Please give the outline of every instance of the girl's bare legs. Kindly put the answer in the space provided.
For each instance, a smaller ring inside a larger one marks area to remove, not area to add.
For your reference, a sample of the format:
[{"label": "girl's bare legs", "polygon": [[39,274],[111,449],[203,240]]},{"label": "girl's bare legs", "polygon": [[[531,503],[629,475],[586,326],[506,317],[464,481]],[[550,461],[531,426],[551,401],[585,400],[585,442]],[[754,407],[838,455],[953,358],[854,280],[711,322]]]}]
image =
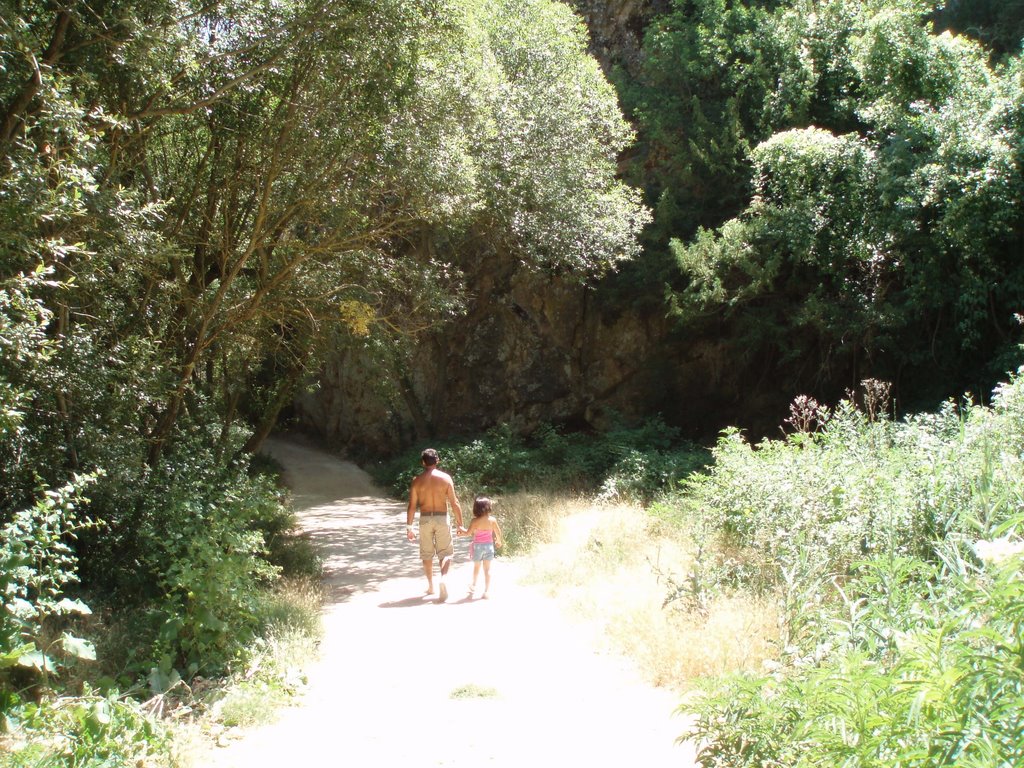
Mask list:
[{"label": "girl's bare legs", "polygon": [[[489,598],[490,578],[490,570],[491,560],[484,560],[483,563],[485,590],[483,595],[484,599]],[[474,582],[475,584],[475,577]]]},{"label": "girl's bare legs", "polygon": [[470,595],[472,596],[475,591],[478,578],[480,570],[481,562],[479,561],[473,561],[473,571],[472,582],[470,588]]}]

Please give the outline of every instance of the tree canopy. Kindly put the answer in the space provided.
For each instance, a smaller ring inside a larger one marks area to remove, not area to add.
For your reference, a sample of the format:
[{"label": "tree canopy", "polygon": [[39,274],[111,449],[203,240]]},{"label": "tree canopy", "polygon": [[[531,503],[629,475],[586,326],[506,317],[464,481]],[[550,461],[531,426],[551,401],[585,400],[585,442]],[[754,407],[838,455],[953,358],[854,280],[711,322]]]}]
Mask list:
[{"label": "tree canopy", "polygon": [[[1024,301],[1024,242],[1020,55],[1004,57],[950,28],[965,11],[917,0],[890,2],[734,2],[695,0],[677,3],[647,30],[643,71],[627,89],[629,105],[640,126],[645,187],[656,214],[645,255],[654,276],[669,283],[672,312],[689,334],[711,318],[739,361],[756,359],[781,376],[785,389],[852,386],[866,376],[917,382],[906,389],[941,396],[962,386],[985,392],[1012,364],[1021,337],[1015,318]],[[945,389],[927,386],[938,374]],[[663,266],[666,254],[678,271]]]}]

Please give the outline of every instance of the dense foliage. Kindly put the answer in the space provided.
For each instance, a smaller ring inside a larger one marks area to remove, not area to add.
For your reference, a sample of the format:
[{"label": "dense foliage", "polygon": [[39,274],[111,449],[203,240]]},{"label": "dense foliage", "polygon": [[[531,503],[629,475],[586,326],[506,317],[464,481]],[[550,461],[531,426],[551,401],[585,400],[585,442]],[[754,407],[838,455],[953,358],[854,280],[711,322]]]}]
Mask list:
[{"label": "dense foliage", "polygon": [[[87,730],[96,711],[133,720],[115,692],[136,684],[160,694],[181,679],[224,671],[267,623],[265,592],[284,568],[309,570],[310,560],[281,545],[292,520],[273,481],[250,469],[249,452],[261,442],[302,379],[336,338],[378,330],[399,369],[403,339],[458,314],[463,287],[447,251],[478,248],[542,269],[595,274],[632,255],[646,215],[633,192],[615,179],[615,156],[631,138],[611,89],[586,51],[583,26],[564,6],[539,0],[200,2],[193,0],[115,3],[0,2],[0,518],[0,713],[64,679],[105,676],[103,695],[83,701],[71,716]],[[108,621],[115,606],[124,642],[102,646],[84,636]]]},{"label": "dense foliage", "polygon": [[768,591],[780,595],[786,624],[777,662],[763,673],[712,681],[694,707],[699,716],[692,731],[705,744],[699,760],[703,766],[872,766],[1016,765],[1023,759],[1024,619],[1022,605],[1024,534],[1024,377],[1019,375],[997,389],[991,406],[948,407],[895,422],[881,409],[860,410],[845,402],[832,413],[805,398],[794,404],[793,431],[786,438],[749,445],[738,433],[725,434],[716,449],[713,469],[691,481],[682,512],[717,559],[701,565],[700,588]]},{"label": "dense foliage", "polygon": [[[435,446],[441,456],[440,467],[453,475],[462,505],[471,510],[471,500],[478,495],[500,495],[527,489],[592,494],[602,499],[646,503],[673,487],[677,482],[705,465],[709,457],[706,449],[680,438],[679,431],[667,425],[659,418],[652,418],[637,427],[621,426],[600,434],[567,433],[547,424],[526,437],[506,427],[495,429],[477,439],[439,443]],[[417,449],[373,468],[375,478],[398,498],[406,497],[411,479],[421,470],[420,453]]]},{"label": "dense foliage", "polygon": [[1019,4],[998,11],[966,3],[937,4],[921,0],[781,0],[680,0],[647,28],[641,72],[634,79],[620,73],[625,102],[638,122],[641,146],[632,170],[656,211],[643,259],[627,271],[659,294],[667,285],[670,307],[687,337],[702,333],[725,343],[739,378],[744,372],[773,379],[784,392],[813,390],[833,398],[854,382],[869,376],[893,381],[903,399],[945,396],[969,388],[981,395],[1019,362],[1019,313],[1024,303],[1024,176]]}]

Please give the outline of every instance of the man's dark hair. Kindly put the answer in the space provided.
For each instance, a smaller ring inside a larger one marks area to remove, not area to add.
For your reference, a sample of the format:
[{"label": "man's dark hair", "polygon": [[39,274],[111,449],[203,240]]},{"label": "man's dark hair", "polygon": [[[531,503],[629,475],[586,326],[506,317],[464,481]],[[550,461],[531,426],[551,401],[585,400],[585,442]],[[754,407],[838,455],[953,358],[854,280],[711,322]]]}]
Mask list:
[{"label": "man's dark hair", "polygon": [[431,447],[423,451],[421,455],[421,461],[426,466],[434,466],[438,463],[439,457],[437,451]]}]

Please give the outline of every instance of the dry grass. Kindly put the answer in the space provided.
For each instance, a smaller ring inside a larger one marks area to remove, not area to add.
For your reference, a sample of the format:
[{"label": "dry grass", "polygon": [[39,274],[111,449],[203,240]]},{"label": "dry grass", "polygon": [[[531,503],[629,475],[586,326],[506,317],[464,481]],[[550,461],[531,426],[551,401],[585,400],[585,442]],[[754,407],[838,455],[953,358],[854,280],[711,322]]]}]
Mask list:
[{"label": "dry grass", "polygon": [[763,601],[751,601],[739,598],[721,598],[712,602],[708,615],[704,617],[694,612],[660,608],[660,603],[650,600],[647,605],[624,607],[612,613],[612,618],[606,622],[606,630],[616,647],[635,660],[647,678],[654,684],[679,689],[686,688],[695,680],[741,669],[756,670],[771,654],[771,641],[778,632],[775,609]]},{"label": "dry grass", "polygon": [[475,684],[468,684],[456,688],[449,694],[449,698],[455,699],[498,698],[498,690],[489,686],[482,686]]},{"label": "dry grass", "polygon": [[769,657],[778,634],[778,616],[771,603],[747,596],[725,596],[712,600],[705,615],[676,603],[663,606],[670,589],[666,577],[682,578],[691,561],[691,544],[681,532],[652,519],[640,508],[628,506],[599,506],[584,500],[522,494],[501,500],[508,518],[529,521],[527,527],[535,544],[528,559],[531,580],[543,585],[577,615],[596,627],[607,646],[630,657],[651,683],[679,690],[687,689],[696,679],[742,669],[757,669]]},{"label": "dry grass", "polygon": [[495,500],[495,515],[500,521],[509,551],[519,553],[535,547],[539,544],[548,544],[558,540],[562,534],[562,521],[577,514],[587,502],[562,495],[533,492],[523,492],[504,496]]}]

